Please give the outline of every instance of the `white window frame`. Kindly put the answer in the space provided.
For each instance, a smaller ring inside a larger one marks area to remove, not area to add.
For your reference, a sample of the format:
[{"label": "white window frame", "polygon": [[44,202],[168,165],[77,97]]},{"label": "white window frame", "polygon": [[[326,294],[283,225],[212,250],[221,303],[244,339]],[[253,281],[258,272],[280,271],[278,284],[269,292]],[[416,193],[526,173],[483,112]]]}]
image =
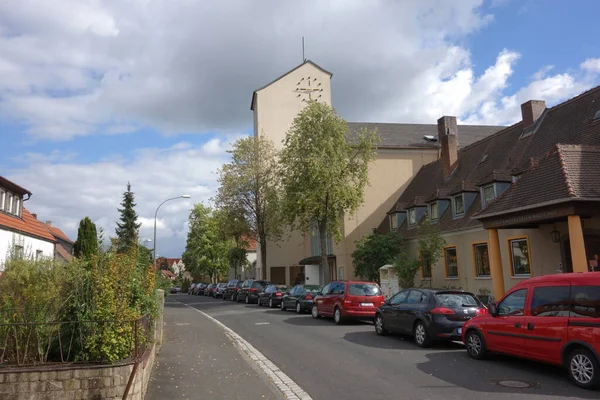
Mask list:
[{"label": "white window frame", "polygon": [[[439,206],[437,202],[437,201],[435,202],[430,204],[429,207],[429,212],[430,220],[433,221],[437,221],[439,218]],[[436,214],[435,218],[434,218],[432,210],[435,205]]]},{"label": "white window frame", "polygon": [[[416,208],[415,209],[414,207],[407,210],[407,214],[408,224],[409,226],[413,226],[417,225],[417,221]],[[411,215],[414,216],[414,222],[411,221]]]},{"label": "white window frame", "polygon": [[398,214],[396,213],[392,214],[390,214],[390,222],[391,230],[394,231],[398,229]]},{"label": "white window frame", "polygon": [[37,251],[36,249],[36,253],[35,257],[36,261],[40,260],[43,256],[43,251],[38,249]]},{"label": "white window frame", "polygon": [[494,183],[483,186],[481,189],[482,207],[485,208],[490,203],[486,200],[485,195],[485,190],[491,187],[493,191],[494,195],[490,202],[494,200],[497,196],[497,194],[496,185]]},{"label": "white window frame", "polygon": [[21,205],[21,200],[18,196],[14,196],[13,199],[13,214],[17,216],[20,216],[21,212],[20,213]]},{"label": "white window frame", "polygon": [[[518,237],[516,238],[512,238],[508,239],[510,260],[511,276],[516,277],[530,277],[532,268],[531,264],[530,247],[528,237]],[[515,271],[514,258],[515,256],[513,250],[513,243],[517,243],[520,242],[525,242],[528,251],[527,258],[527,265],[529,269],[529,273],[523,273],[517,274]]]},{"label": "white window frame", "polygon": [[5,211],[9,213],[13,213],[12,206],[13,208],[13,197],[12,193],[8,192],[6,198],[5,207]]},{"label": "white window frame", "polygon": [[[465,208],[465,203],[464,196],[465,195],[461,194],[459,195],[453,196],[452,200],[453,212],[454,217],[460,217],[464,216],[466,211]],[[456,200],[457,198],[461,198],[462,202],[462,207],[463,209],[461,213],[457,213],[457,205]]]}]

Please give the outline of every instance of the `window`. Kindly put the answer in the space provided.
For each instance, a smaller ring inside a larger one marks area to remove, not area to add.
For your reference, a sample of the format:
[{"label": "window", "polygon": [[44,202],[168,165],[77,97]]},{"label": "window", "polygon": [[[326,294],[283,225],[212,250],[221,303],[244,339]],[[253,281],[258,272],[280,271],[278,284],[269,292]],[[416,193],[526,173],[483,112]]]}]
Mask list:
[{"label": "window", "polygon": [[488,246],[486,242],[481,244],[476,244],[473,246],[474,258],[476,273],[477,277],[490,277],[490,265],[489,261]]},{"label": "window", "polygon": [[548,287],[536,287],[533,292],[530,312],[532,316],[545,317],[569,317],[569,311],[570,296],[571,286],[550,286]]},{"label": "window", "polygon": [[483,207],[485,207],[491,203],[495,198],[496,197],[495,188],[494,184],[492,184],[487,186],[483,187],[482,191],[483,203]]},{"label": "window", "polygon": [[345,284],[341,282],[337,282],[332,285],[331,293],[340,295],[344,294],[345,290]]},{"label": "window", "polygon": [[406,299],[409,292],[407,291],[402,291],[404,292],[400,292],[393,296],[390,300],[390,304],[393,305],[397,305],[406,302]]},{"label": "window", "polygon": [[329,294],[330,290],[332,286],[332,283],[330,283],[326,285],[322,290],[322,294],[325,295]]},{"label": "window", "polygon": [[12,213],[13,198],[12,194],[8,193],[6,198],[5,205],[5,211],[9,213]]},{"label": "window", "polygon": [[408,210],[408,225],[412,226],[416,225],[417,221],[416,213],[416,209],[414,208]]},{"label": "window", "polygon": [[18,259],[23,258],[24,254],[24,247],[20,245],[15,245],[13,248],[13,256]]},{"label": "window", "polygon": [[509,240],[509,244],[511,259],[511,263],[512,273],[514,276],[525,275],[530,275],[530,267],[529,256],[528,243],[527,238],[521,238]]},{"label": "window", "polygon": [[457,196],[456,195],[453,199],[454,207],[454,216],[460,216],[464,215],[465,211],[464,206],[464,199],[462,194]]},{"label": "window", "polygon": [[570,317],[592,318],[600,318],[600,292],[597,286],[572,286],[571,290],[572,306]]},{"label": "window", "polygon": [[421,260],[421,275],[422,279],[431,279],[431,264],[430,260]]},{"label": "window", "polygon": [[4,210],[4,205],[6,193],[4,190],[0,190],[0,210]]},{"label": "window", "polygon": [[337,274],[338,279],[342,280],[346,279],[344,277],[344,267],[338,267],[338,276]]},{"label": "window", "polygon": [[434,221],[438,219],[438,203],[436,202],[431,204],[430,205],[430,218],[433,222]]},{"label": "window", "polygon": [[349,284],[349,295],[354,296],[381,296],[381,290],[377,284],[369,283],[363,284]]},{"label": "window", "polygon": [[396,213],[389,215],[392,231],[393,230],[397,230],[398,228],[398,218]]},{"label": "window", "polygon": [[43,257],[43,253],[42,250],[36,250],[36,260],[38,260],[42,258]]},{"label": "window", "polygon": [[16,197],[13,197],[13,212],[15,215],[20,216],[21,212],[20,211],[21,209],[20,198]]},{"label": "window", "polygon": [[446,273],[446,278],[458,278],[457,252],[456,247],[449,247],[444,249],[444,254]]},{"label": "window", "polygon": [[420,304],[425,301],[426,296],[423,292],[416,290],[411,290],[407,298],[406,303],[409,304]]},{"label": "window", "polygon": [[527,292],[526,288],[513,292],[509,295],[499,304],[498,309],[498,315],[503,316],[524,316],[524,309]]}]

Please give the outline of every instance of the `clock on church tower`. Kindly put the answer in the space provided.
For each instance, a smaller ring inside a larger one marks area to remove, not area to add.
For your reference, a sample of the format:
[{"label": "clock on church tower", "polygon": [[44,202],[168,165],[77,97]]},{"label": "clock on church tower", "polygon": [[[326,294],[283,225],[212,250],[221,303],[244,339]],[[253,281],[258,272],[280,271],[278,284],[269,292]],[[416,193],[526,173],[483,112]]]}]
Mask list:
[{"label": "clock on church tower", "polygon": [[302,78],[297,84],[295,90],[293,91],[297,93],[297,97],[304,101],[313,100],[318,101],[322,97],[323,87],[322,83],[319,79],[315,77],[308,76]]}]

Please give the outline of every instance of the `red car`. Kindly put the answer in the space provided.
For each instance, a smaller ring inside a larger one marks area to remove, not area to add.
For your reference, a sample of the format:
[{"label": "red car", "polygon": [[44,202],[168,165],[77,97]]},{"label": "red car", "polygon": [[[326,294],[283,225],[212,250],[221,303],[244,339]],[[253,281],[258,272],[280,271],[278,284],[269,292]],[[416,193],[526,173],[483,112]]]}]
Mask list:
[{"label": "red car", "polygon": [[466,322],[463,328],[463,340],[470,358],[481,359],[489,352],[496,352],[558,365],[566,367],[571,379],[577,386],[587,389],[600,388],[600,273],[596,272],[570,273],[542,276],[523,281],[510,290],[497,304],[491,303],[488,314],[474,318]]},{"label": "red car", "polygon": [[384,303],[384,297],[378,284],[373,282],[349,281],[334,281],[326,285],[322,290],[314,299],[311,313],[314,318],[329,317],[333,317],[335,324],[342,324],[346,319],[367,319],[372,320],[379,306]]}]

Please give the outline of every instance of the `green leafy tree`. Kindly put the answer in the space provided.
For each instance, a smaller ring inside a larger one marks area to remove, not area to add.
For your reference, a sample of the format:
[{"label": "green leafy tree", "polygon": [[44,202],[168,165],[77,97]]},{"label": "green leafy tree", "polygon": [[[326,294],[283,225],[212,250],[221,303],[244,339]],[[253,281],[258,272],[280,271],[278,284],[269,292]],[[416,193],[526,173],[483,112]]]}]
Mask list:
[{"label": "green leafy tree", "polygon": [[76,240],[74,244],[74,255],[79,258],[87,258],[98,253],[98,235],[96,226],[89,217],[85,217],[80,221]]},{"label": "green leafy tree", "polygon": [[[439,260],[443,253],[443,248],[446,243],[444,239],[442,238],[438,227],[430,224],[426,217],[424,221],[418,228],[418,235],[419,251],[421,266],[424,272],[424,276],[432,277],[433,273],[433,265]],[[430,287],[432,284],[433,279],[430,279]]]},{"label": "green leafy tree", "polygon": [[321,260],[325,283],[331,279],[327,261],[327,238],[332,236],[338,243],[341,239],[341,226],[343,215],[355,212],[363,202],[364,189],[368,181],[368,168],[376,153],[376,133],[364,129],[349,136],[348,125],[329,105],[309,100],[308,105],[299,113],[286,137],[280,159],[282,171],[284,198],[284,216],[292,226],[304,232],[308,232],[315,228],[319,235]]},{"label": "green leafy tree", "polygon": [[120,213],[120,220],[117,224],[116,233],[118,241],[117,243],[117,251],[120,253],[124,253],[129,251],[138,244],[138,231],[141,225],[141,224],[137,222],[138,216],[135,210],[134,194],[131,190],[131,184],[128,182],[126,191],[123,195],[123,200],[121,204],[122,208],[118,209]]},{"label": "green leafy tree", "polygon": [[279,191],[280,183],[280,177],[277,159],[277,153],[273,143],[261,135],[238,139],[233,146],[231,162],[223,166],[219,172],[219,181],[220,185],[216,198],[216,203],[220,208],[231,209],[241,213],[248,226],[252,236],[258,238],[260,245],[260,256],[262,268],[262,277],[266,279],[267,253],[267,243],[272,240],[276,240],[281,236],[280,201]]},{"label": "green leafy tree", "polygon": [[218,220],[219,227],[223,240],[227,241],[231,246],[228,252],[228,260],[230,269],[233,269],[235,278],[238,276],[238,271],[247,263],[247,253],[246,249],[248,245],[248,238],[251,234],[249,225],[245,217],[245,213],[242,209],[230,207],[215,209],[215,216]]},{"label": "green leafy tree", "polygon": [[415,286],[414,282],[416,274],[420,268],[419,261],[413,258],[410,258],[407,253],[403,251],[396,256],[392,262],[395,268],[398,279],[399,286],[404,289],[411,288]]},{"label": "green leafy tree", "polygon": [[232,244],[224,240],[219,224],[219,220],[212,209],[202,204],[196,204],[191,211],[189,219],[189,228],[183,260],[187,268],[193,276],[209,276],[212,281],[215,282],[227,273],[228,265],[228,252]]},{"label": "green leafy tree", "polygon": [[373,234],[366,236],[358,242],[355,251],[352,253],[355,275],[373,281],[379,282],[379,268],[387,264],[391,264],[396,257],[404,250],[404,242],[401,236],[392,232],[384,234]]}]

